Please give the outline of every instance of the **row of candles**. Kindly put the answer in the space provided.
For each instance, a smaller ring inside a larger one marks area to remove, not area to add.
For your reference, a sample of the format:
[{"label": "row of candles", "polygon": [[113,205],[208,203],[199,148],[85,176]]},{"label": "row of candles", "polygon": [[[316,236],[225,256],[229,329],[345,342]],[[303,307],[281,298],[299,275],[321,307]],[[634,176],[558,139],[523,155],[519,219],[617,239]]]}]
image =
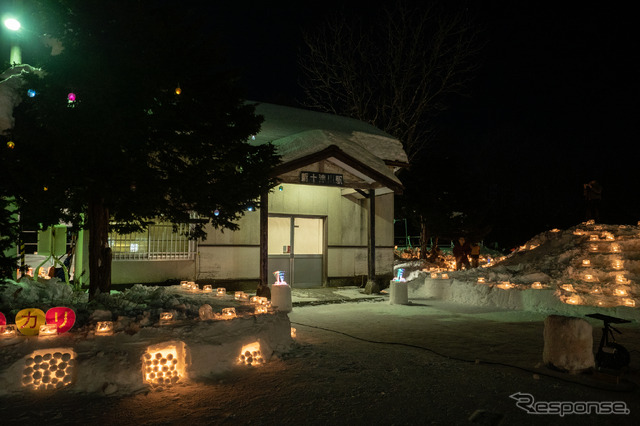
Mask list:
[{"label": "row of candles", "polygon": [[[634,307],[636,303],[633,299],[629,298],[629,293],[627,289],[623,287],[618,287],[613,290],[613,295],[622,298],[621,301],[622,305]],[[523,287],[523,285],[514,284],[508,281],[503,281],[496,284],[494,283],[496,287],[505,290]],[[631,282],[621,274],[616,275],[616,283],[621,284],[628,284]],[[560,287],[563,291],[577,293],[572,284],[562,284]],[[602,295],[604,290],[599,286],[595,286],[588,292],[594,295]],[[549,287],[539,282],[535,282],[530,285],[530,289],[544,289]],[[439,276],[437,272],[431,272],[431,278],[436,279],[448,279],[448,274],[443,273]],[[579,297],[576,293],[575,298],[569,298],[565,300],[566,303],[575,304],[580,304]],[[477,284],[491,284],[483,277],[477,277]]]}]

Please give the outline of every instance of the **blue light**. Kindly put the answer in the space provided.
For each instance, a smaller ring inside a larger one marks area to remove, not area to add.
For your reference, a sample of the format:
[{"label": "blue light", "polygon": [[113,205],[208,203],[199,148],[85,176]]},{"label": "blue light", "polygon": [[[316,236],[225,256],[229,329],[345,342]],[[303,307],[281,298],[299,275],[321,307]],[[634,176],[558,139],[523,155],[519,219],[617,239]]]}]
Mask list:
[{"label": "blue light", "polygon": [[283,186],[281,186],[283,185],[279,186],[278,190],[279,188],[279,191],[283,191]]},{"label": "blue light", "polygon": [[27,91],[27,95],[32,98],[35,97],[36,93],[36,91],[32,89],[30,89]]},{"label": "blue light", "polygon": [[246,209],[251,212],[251,211],[255,211],[254,210],[253,206],[250,206]]},{"label": "blue light", "polygon": [[218,209],[214,210],[214,216],[219,216],[220,213]]}]

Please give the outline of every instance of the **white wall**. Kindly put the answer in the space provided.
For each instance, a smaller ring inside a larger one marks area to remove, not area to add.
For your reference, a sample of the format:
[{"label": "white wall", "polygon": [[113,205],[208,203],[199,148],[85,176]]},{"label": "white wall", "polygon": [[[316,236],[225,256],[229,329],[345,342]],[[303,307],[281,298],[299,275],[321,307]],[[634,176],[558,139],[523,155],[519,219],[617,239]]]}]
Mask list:
[{"label": "white wall", "polygon": [[[327,216],[328,277],[345,277],[367,274],[368,203],[366,199],[357,199],[341,196],[341,188],[304,185],[282,184],[283,192],[276,189],[269,194],[269,214]],[[209,229],[208,238],[199,245],[199,270],[198,279],[259,279],[259,211],[248,212],[239,220],[240,231],[220,231]],[[393,193],[376,197],[376,274],[393,274]]]}]

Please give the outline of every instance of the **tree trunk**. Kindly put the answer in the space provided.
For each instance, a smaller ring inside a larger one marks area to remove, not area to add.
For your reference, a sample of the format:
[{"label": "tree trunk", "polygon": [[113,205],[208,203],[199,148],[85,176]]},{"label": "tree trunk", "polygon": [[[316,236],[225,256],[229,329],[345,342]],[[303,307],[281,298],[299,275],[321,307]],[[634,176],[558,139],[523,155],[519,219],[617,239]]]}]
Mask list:
[{"label": "tree trunk", "polygon": [[109,210],[104,204],[104,199],[99,196],[93,196],[90,201],[88,208],[89,236],[89,268],[90,272],[89,291],[89,300],[91,300],[101,293],[109,293],[111,285],[111,251],[108,242]]}]

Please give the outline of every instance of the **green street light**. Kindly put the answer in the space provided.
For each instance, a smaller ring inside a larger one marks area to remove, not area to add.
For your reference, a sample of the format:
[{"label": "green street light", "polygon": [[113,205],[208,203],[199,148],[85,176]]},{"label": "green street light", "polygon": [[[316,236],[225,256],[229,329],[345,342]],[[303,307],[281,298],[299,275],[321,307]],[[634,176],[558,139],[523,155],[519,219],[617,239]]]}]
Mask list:
[{"label": "green street light", "polygon": [[21,27],[21,25],[19,21],[13,18],[8,18],[4,20],[4,25],[10,30],[14,31],[18,31]]},{"label": "green street light", "polygon": [[[10,64],[17,65],[22,63],[21,51],[20,47],[16,42],[11,46],[10,57]],[[8,18],[4,20],[4,24],[8,29],[13,31],[17,31],[21,29],[21,23],[17,19],[13,18]]]}]

